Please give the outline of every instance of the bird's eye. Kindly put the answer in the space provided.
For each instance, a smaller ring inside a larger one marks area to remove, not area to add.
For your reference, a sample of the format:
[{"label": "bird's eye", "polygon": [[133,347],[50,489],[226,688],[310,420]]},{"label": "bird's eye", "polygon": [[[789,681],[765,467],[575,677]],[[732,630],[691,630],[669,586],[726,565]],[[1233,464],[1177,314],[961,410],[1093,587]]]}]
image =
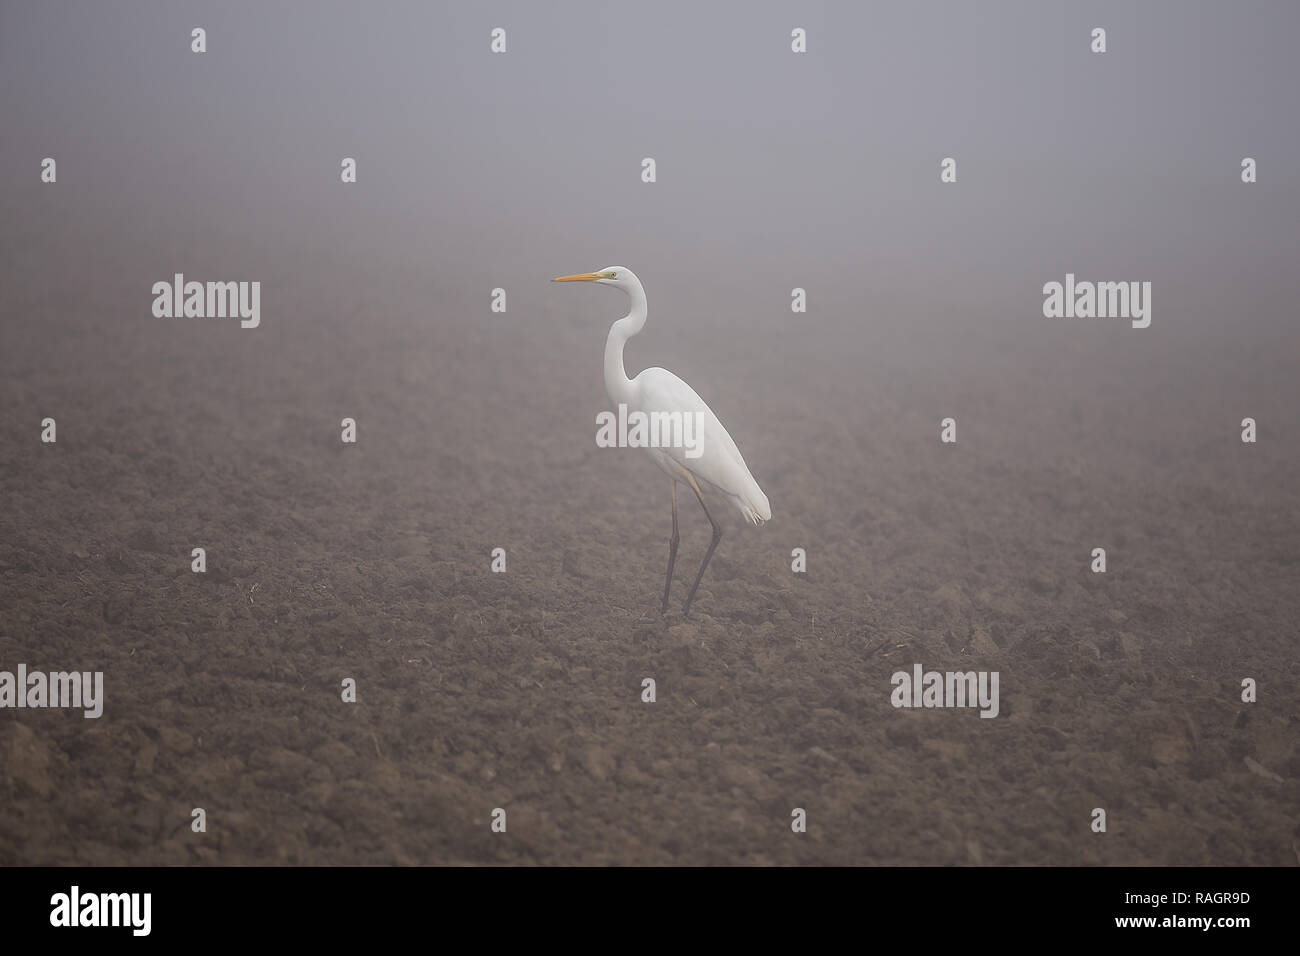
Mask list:
[{"label": "bird's eye", "polygon": [[612,279],[617,278],[617,274],[615,271],[611,271],[606,274],[608,278]]}]

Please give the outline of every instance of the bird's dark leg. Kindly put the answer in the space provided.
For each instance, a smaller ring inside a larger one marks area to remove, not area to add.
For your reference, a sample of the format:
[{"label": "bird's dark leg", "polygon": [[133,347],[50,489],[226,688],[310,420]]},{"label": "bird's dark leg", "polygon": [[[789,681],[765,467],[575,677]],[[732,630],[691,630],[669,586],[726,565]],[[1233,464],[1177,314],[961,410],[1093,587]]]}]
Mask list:
[{"label": "bird's dark leg", "polygon": [[684,615],[689,617],[689,610],[706,568],[722,536],[722,529],[714,520],[708,510],[698,486],[692,481],[692,488],[712,527],[712,539],[694,583],[684,606]]},{"label": "bird's dark leg", "polygon": [[672,535],[670,541],[670,550],[667,570],[666,581],[661,613],[666,613],[668,608],[669,594],[679,541],[676,487],[677,482],[674,478],[671,483],[672,489]]}]

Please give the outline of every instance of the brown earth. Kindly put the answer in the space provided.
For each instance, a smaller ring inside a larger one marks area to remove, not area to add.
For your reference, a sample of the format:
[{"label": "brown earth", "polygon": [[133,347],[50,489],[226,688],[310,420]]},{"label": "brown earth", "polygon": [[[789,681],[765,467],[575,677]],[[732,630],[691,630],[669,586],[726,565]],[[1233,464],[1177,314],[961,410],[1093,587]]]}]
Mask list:
[{"label": "brown earth", "polygon": [[[652,300],[648,331],[628,349],[630,370],[664,363],[696,386],[733,433],[771,502],[774,518],[761,530],[730,525],[688,621],[679,603],[707,542],[707,522],[684,503],[682,549],[672,611],[657,612],[670,523],[667,480],[638,451],[597,450],[593,416],[605,406],[599,359],[616,292],[547,285],[547,276],[605,264],[559,260],[515,277],[510,313],[493,317],[479,284],[413,270],[338,270],[312,284],[294,268],[316,252],[247,254],[264,269],[223,268],[218,258],[198,278],[260,277],[264,323],[256,332],[222,321],[150,317],[146,288],[174,270],[159,251],[116,241],[119,227],[27,226],[11,239],[0,287],[4,289],[3,414],[0,416],[0,668],[104,670],[107,702],[99,721],[62,711],[0,711],[0,862],[7,864],[1295,864],[1300,859],[1294,335],[1255,338],[1248,346],[1227,330],[1155,338],[1106,324],[1027,326],[972,319],[972,333],[928,340],[923,319],[875,325],[851,348],[796,326],[779,298],[768,314],[726,315],[726,291],[706,291],[698,276],[672,290],[680,300],[717,292],[693,323],[655,313],[656,289],[675,286],[668,269],[642,271]],[[894,710],[889,676],[914,665],[1001,673],[1001,716],[983,721],[972,710]],[[1238,421],[1247,413],[1260,420],[1261,443],[1243,446]],[[939,419],[960,422],[957,445],[938,442]],[[849,287],[819,303],[849,311],[857,293]],[[345,447],[338,422],[359,421],[359,443]],[[190,548],[206,547],[208,571],[190,573]],[[808,574],[789,570],[793,547],[808,549]],[[1259,703],[1240,702],[1240,681],[1259,681]],[[1092,547],[1107,549],[1108,572],[1088,570]],[[508,810],[508,833],[489,829],[493,807]],[[806,835],[792,834],[791,808],[806,808]],[[489,572],[491,550],[507,550],[507,573]],[[658,702],[640,702],[641,679],[657,680]],[[209,830],[190,831],[191,808],[207,810]],[[42,444],[39,423],[56,418],[58,441]],[[1093,807],[1105,807],[1108,832],[1091,833]],[[359,700],[340,701],[341,680],[355,678]]]}]

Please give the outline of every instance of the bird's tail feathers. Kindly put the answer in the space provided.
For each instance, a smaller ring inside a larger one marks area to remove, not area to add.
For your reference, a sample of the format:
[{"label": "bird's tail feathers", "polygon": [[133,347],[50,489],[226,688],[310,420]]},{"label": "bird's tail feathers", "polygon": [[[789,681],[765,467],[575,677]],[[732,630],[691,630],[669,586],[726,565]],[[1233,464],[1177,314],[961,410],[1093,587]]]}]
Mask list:
[{"label": "bird's tail feathers", "polygon": [[750,486],[743,495],[737,497],[742,512],[747,521],[756,526],[760,526],[771,518],[771,512],[768,499],[756,482],[751,477]]}]

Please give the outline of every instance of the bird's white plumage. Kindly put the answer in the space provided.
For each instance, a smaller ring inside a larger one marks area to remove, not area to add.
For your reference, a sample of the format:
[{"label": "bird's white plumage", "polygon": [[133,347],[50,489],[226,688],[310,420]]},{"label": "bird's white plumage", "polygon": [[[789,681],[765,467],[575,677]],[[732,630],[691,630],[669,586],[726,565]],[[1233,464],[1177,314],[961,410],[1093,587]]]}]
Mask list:
[{"label": "bird's white plumage", "polygon": [[631,380],[634,403],[628,405],[646,413],[661,412],[700,413],[702,422],[701,455],[696,458],[688,457],[683,447],[651,449],[653,458],[662,469],[680,481],[683,468],[700,481],[728,497],[744,518],[752,524],[759,525],[771,518],[768,499],[750,472],[736,444],[718,418],[688,383],[666,369],[653,367],[644,370]]}]

